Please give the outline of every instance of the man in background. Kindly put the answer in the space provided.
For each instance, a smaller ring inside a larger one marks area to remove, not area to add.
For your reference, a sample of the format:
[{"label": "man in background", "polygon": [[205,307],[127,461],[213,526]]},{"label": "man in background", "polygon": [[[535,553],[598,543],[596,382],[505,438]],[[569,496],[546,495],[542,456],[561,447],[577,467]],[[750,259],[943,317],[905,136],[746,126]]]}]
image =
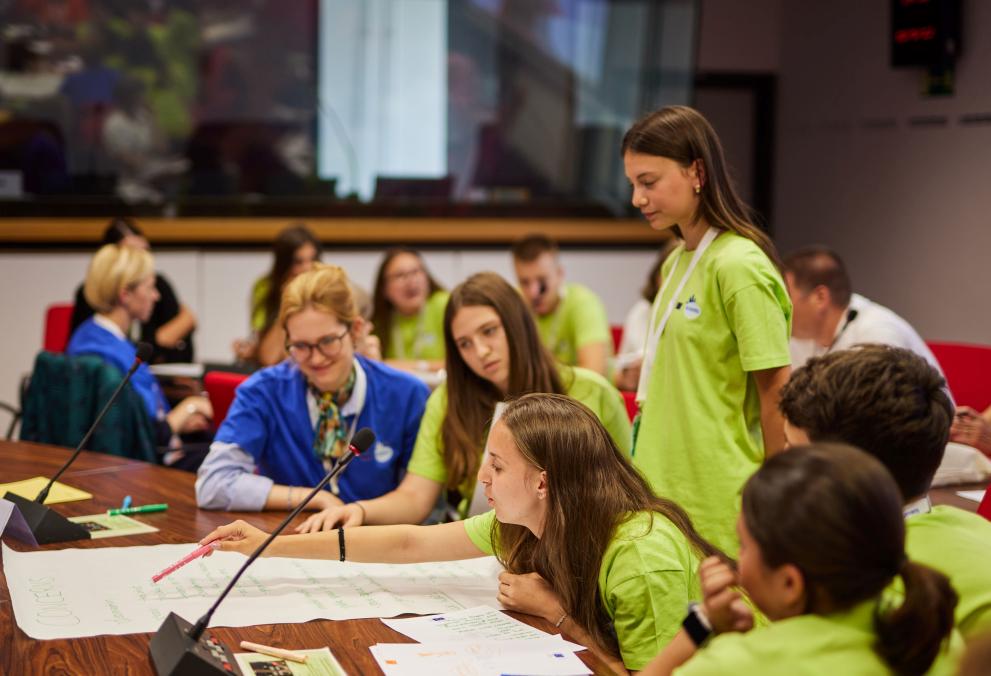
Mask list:
[{"label": "man in background", "polygon": [[612,353],[611,334],[604,306],[599,297],[588,288],[576,283],[565,283],[564,271],[559,261],[557,244],[544,235],[530,235],[513,244],[512,253],[519,287],[535,316],[542,342],[562,363],[580,366],[607,376],[609,359]]},{"label": "man in background", "polygon": [[790,342],[793,370],[801,367],[811,357],[849,348],[857,344],[875,343],[908,349],[924,358],[942,374],[939,364],[925,342],[908,322],[889,309],[853,292],[850,279],[842,259],[832,250],[818,246],[797,250],[784,259],[784,276],[793,305],[792,337]]}]

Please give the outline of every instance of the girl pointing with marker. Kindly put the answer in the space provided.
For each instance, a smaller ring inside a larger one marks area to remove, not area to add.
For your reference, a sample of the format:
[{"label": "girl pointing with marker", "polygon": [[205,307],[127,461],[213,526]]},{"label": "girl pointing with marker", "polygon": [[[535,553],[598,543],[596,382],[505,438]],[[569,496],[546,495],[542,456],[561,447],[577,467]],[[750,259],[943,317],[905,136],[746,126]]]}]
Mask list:
[{"label": "girl pointing with marker", "polygon": [[[720,554],[696,533],[685,513],[675,503],[655,497],[592,411],[568,396],[532,393],[510,403],[489,434],[486,459],[477,473],[492,511],[463,521],[431,526],[392,525],[348,528],[340,531],[279,536],[263,555],[398,563],[465,559],[495,554],[507,569],[500,577],[497,600],[509,609],[540,616],[592,649],[617,670],[640,669],[678,632],[688,599],[700,596],[696,572],[701,558]],[[207,534],[202,543],[219,539],[220,550],[251,553],[268,535],[240,520]]]}]

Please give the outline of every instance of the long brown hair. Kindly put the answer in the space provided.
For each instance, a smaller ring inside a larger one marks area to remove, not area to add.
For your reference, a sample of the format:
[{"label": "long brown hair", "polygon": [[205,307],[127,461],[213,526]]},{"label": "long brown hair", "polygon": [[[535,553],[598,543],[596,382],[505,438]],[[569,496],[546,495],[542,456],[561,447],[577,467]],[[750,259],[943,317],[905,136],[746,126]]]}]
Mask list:
[{"label": "long brown hair", "polygon": [[537,572],[551,585],[571,619],[584,629],[600,647],[617,657],[620,653],[597,583],[604,554],[620,522],[637,512],[657,513],[672,522],[682,533],[699,558],[723,554],[699,535],[685,511],[672,501],[656,496],[592,411],[571,397],[551,394],[529,394],[510,402],[500,420],[506,425],[523,457],[547,475],[547,512],[541,537],[537,537],[526,527],[495,522],[493,536],[498,556],[508,571],[515,574]]},{"label": "long brown hair", "polygon": [[770,458],[745,484],[742,499],[742,515],[747,528],[759,547],[764,564],[773,569],[788,563],[798,567],[805,581],[807,613],[839,612],[879,596],[898,575],[904,581],[904,602],[889,611],[881,603],[875,611],[876,653],[897,673],[921,674],[928,670],[953,626],[957,596],[945,575],[905,558],[905,526],[899,489],[882,464],[867,453],[843,444],[817,444],[793,449]]},{"label": "long brown hair", "polygon": [[386,270],[393,259],[402,254],[409,254],[415,256],[418,260],[428,281],[428,300],[436,291],[444,289],[430,273],[426,266],[421,254],[417,251],[408,247],[401,246],[391,248],[387,250],[377,272],[372,301],[372,314],[373,332],[380,340],[384,354],[391,346],[392,317],[394,308],[386,296]]},{"label": "long brown hair", "polygon": [[452,321],[460,308],[472,306],[490,306],[500,318],[509,348],[509,374],[508,397],[534,392],[563,393],[567,390],[558,373],[558,368],[552,356],[541,343],[535,323],[522,297],[509,283],[496,273],[482,272],[471,276],[453,290],[445,311],[444,326],[447,381],[447,410],[441,429],[446,468],[448,473],[447,488],[456,489],[467,477],[473,477],[478,471],[485,436],[495,405],[505,397],[490,381],[474,373],[461,357],[452,332]]},{"label": "long brown hair", "polygon": [[697,161],[701,161],[703,176],[698,208],[692,220],[693,224],[703,219],[711,226],[731,231],[755,242],[780,270],[781,261],[774,245],[768,236],[754,224],[754,212],[738,195],[728,175],[724,155],[718,136],[707,120],[696,110],[683,106],[668,106],[650,113],[638,120],[625,134],[621,146],[621,154],[632,152],[668,158],[687,168]]},{"label": "long brown hair", "polygon": [[286,281],[294,262],[295,252],[307,243],[314,246],[318,261],[322,253],[322,245],[315,235],[304,224],[294,224],[282,230],[277,236],[273,244],[273,250],[274,256],[273,265],[268,275],[268,290],[264,299],[252,308],[252,316],[259,308],[264,308],[265,316],[265,323],[261,333],[263,334],[278,320],[281,299]]}]

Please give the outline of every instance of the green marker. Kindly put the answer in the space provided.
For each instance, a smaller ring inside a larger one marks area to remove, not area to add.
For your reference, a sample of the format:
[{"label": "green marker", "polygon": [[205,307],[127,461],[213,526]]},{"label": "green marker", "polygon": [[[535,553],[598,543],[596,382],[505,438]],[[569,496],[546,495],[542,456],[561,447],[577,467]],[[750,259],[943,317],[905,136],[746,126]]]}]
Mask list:
[{"label": "green marker", "polygon": [[108,510],[108,515],[123,515],[158,512],[168,510],[168,504],[160,503],[124,508],[117,508]]}]

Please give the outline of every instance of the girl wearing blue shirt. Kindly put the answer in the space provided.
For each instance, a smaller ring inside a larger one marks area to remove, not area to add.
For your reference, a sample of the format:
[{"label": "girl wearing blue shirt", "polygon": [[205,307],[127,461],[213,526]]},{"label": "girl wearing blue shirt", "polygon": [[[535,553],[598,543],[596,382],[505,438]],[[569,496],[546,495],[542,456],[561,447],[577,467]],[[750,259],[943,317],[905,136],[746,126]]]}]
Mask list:
[{"label": "girl wearing blue shirt", "polygon": [[[75,330],[66,348],[68,356],[96,355],[126,374],[135,359],[136,349],[127,337],[132,322],[147,322],[159,297],[156,287],[154,262],[150,253],[144,249],[109,243],[97,251],[89,267],[83,289],[84,298],[96,312]],[[146,409],[156,428],[158,446],[168,449],[163,459],[165,463],[194,471],[204,452],[186,454],[178,435],[204,431],[208,429],[212,411],[209,401],[203,397],[189,397],[181,401],[174,409],[170,408],[155,377],[146,364],[140,364],[129,384],[145,403]]]},{"label": "girl wearing blue shirt", "polygon": [[343,453],[354,431],[366,426],[376,431],[376,445],[350,466],[329,489],[312,500],[309,507],[316,510],[379,496],[396,488],[405,472],[430,390],[420,380],[355,354],[355,341],[363,335],[364,320],[360,317],[346,273],[337,266],[319,264],[294,279],[283,292],[278,324],[286,331],[288,360],[258,372],[239,386],[233,403],[198,474],[195,491],[200,508],[234,511],[291,510],[322,479],[336,458]]}]

